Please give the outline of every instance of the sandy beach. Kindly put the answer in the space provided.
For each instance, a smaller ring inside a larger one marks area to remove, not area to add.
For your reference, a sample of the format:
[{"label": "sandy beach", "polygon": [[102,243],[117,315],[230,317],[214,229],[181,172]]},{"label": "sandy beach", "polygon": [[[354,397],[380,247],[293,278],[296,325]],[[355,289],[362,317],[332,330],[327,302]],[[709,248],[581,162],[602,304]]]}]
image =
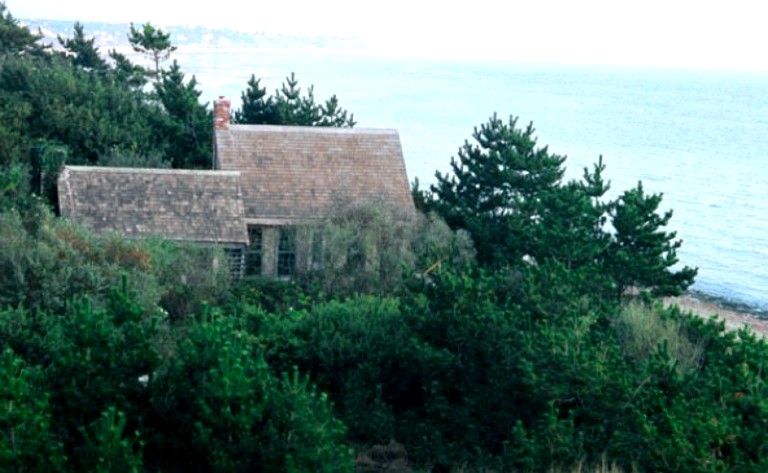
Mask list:
[{"label": "sandy beach", "polygon": [[706,318],[716,316],[724,320],[727,328],[731,330],[737,330],[743,328],[745,325],[751,328],[754,332],[763,337],[768,337],[768,320],[761,318],[749,313],[725,307],[717,302],[693,293],[695,294],[687,294],[677,297],[664,298],[665,305],[677,304],[682,310],[687,310]]}]

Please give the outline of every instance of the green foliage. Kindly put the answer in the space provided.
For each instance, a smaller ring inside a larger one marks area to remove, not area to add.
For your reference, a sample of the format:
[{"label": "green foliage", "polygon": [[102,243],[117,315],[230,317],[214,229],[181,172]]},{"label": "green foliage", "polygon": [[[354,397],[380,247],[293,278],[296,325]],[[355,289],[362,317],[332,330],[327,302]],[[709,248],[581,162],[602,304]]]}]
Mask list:
[{"label": "green foliage", "polygon": [[74,25],[74,36],[71,38],[63,38],[59,35],[58,40],[60,44],[65,50],[67,56],[71,57],[72,63],[76,66],[96,71],[106,71],[108,68],[107,64],[101,56],[95,44],[95,38],[86,39],[82,23],[76,22]]},{"label": "green foliage", "polygon": [[212,122],[212,115],[205,105],[199,104],[199,97],[202,91],[197,90],[197,82],[194,76],[185,83],[185,77],[175,60],[170,69],[162,72],[159,80],[155,85],[155,92],[167,115],[162,123],[161,129],[168,145],[167,154],[175,168],[187,168],[210,169],[212,161],[212,151],[210,147],[213,139]]},{"label": "green foliage", "polygon": [[[87,164],[95,162],[98,156],[114,146],[134,150],[140,154],[155,150],[165,151],[163,141],[155,138],[157,131],[151,124],[152,118],[160,113],[158,108],[146,102],[140,92],[126,87],[109,76],[71,66],[65,59],[56,57],[40,58],[10,58],[0,61],[0,91],[13,102],[24,104],[15,118],[17,125],[11,129],[20,135],[16,139],[20,146],[35,141],[66,147],[71,164]],[[27,150],[22,149],[20,155],[24,156]]]},{"label": "green foliage", "polygon": [[0,470],[10,472],[37,472],[60,471],[65,461],[60,445],[51,433],[51,416],[48,395],[40,390],[40,370],[29,366],[7,346],[0,355],[0,431]]},{"label": "green foliage", "polygon": [[41,37],[41,35],[30,32],[26,26],[21,26],[8,10],[4,2],[0,2],[0,55],[30,53],[38,53],[42,51],[42,47],[36,43]]},{"label": "green foliage", "polygon": [[467,265],[473,263],[474,251],[471,242],[465,232],[452,232],[443,221],[433,214],[428,216],[379,201],[340,204],[320,223],[302,228],[302,235],[309,244],[308,265],[301,265],[296,275],[302,283],[326,293],[345,294],[370,293],[385,294],[392,293],[406,279],[434,269],[445,263]]},{"label": "green foliage", "polygon": [[160,63],[170,58],[170,55],[178,48],[172,45],[170,38],[170,34],[156,28],[149,23],[142,24],[140,28],[136,28],[131,22],[128,39],[134,51],[146,55],[153,62],[154,68],[152,74],[155,78],[159,78],[161,72]]},{"label": "green foliage", "polygon": [[49,435],[45,445],[50,449],[57,448],[65,453],[74,471],[135,471],[141,460],[132,437],[138,428],[148,409],[149,393],[140,381],[141,377],[154,371],[160,360],[159,353],[165,347],[163,324],[155,309],[142,306],[125,280],[120,287],[113,289],[103,307],[97,308],[87,299],[71,304],[63,314],[53,315],[42,312],[31,313],[21,310],[0,312],[0,339],[23,357],[29,365],[41,367],[40,388],[49,393],[44,398],[47,408],[40,413],[50,419]]},{"label": "green foliage", "polygon": [[538,261],[552,260],[557,261],[572,269],[594,267],[600,263],[610,243],[610,237],[604,230],[606,205],[600,201],[610,186],[602,180],[602,173],[605,168],[601,157],[591,173],[585,168],[582,181],[573,181],[554,187],[540,196],[541,207],[537,225],[533,226],[531,255]]},{"label": "green foliage", "polygon": [[82,460],[90,471],[97,473],[139,473],[143,471],[141,454],[140,450],[141,442],[139,433],[135,431],[133,438],[125,433],[127,422],[125,414],[111,407],[104,411],[99,419],[93,422],[90,430],[81,428],[87,446],[88,458]]},{"label": "green foliage", "polygon": [[182,320],[193,317],[203,311],[206,306],[215,304],[224,298],[230,286],[230,278],[229,269],[226,264],[226,255],[220,247],[205,247],[193,244],[154,239],[145,242],[148,261],[147,273],[153,274],[158,287],[163,288],[158,303],[167,313],[172,320]]},{"label": "green foliage", "polygon": [[0,167],[0,212],[10,212],[24,205],[30,201],[28,195],[26,174],[23,166],[18,163]]},{"label": "green foliage", "polygon": [[[113,469],[156,471],[341,471],[353,469],[347,441],[362,450],[395,439],[403,444],[411,461],[420,468],[440,470],[461,466],[467,470],[528,471],[613,459],[620,468],[644,471],[762,471],[766,465],[768,408],[764,369],[768,361],[768,345],[747,333],[723,333],[723,326],[668,310],[631,305],[622,309],[594,292],[593,272],[552,259],[525,268],[490,271],[455,261],[438,224],[431,243],[423,245],[427,260],[447,253],[443,263],[415,277],[393,282],[389,297],[361,296],[332,300],[340,292],[303,294],[297,281],[242,287],[218,309],[223,289],[213,289],[206,298],[206,271],[197,270],[215,253],[184,254],[183,248],[160,242],[133,246],[118,239],[103,241],[77,233],[76,227],[42,225],[33,234],[8,231],[24,224],[17,219],[3,231],[24,237],[16,246],[48,248],[47,235],[57,234],[67,242],[64,261],[111,263],[142,278],[153,274],[147,285],[127,279],[111,282],[89,302],[30,304],[0,312],[0,341],[32,370],[35,390],[12,395],[48,403],[33,412],[50,413],[49,428],[33,430],[43,448],[68,456],[63,470]],[[144,291],[159,293],[180,285],[184,275],[201,288],[178,292],[178,299],[199,298],[181,317],[167,317]],[[374,213],[357,213],[363,224],[380,217]],[[429,231],[418,230],[419,238],[430,241]],[[38,280],[57,274],[42,272]],[[26,281],[17,288],[29,292]]]},{"label": "green foliage", "polygon": [[637,187],[627,191],[610,206],[611,222],[615,230],[615,236],[610,253],[608,266],[621,295],[629,287],[652,290],[655,295],[678,295],[693,283],[697,270],[686,266],[675,272],[671,270],[678,262],[676,251],[682,244],[682,240],[675,240],[676,232],[666,232],[662,230],[668,223],[672,216],[671,210],[661,215],[657,213],[662,196],[658,194],[646,195],[641,182]]},{"label": "green foliage", "polygon": [[306,95],[302,96],[298,81],[293,73],[285,81],[280,89],[275,92],[274,96],[267,96],[266,89],[260,86],[260,81],[252,75],[248,82],[248,88],[241,93],[242,108],[234,113],[234,122],[242,124],[265,124],[302,126],[353,127],[356,123],[353,116],[340,106],[336,95],[331,96],[324,104],[317,104],[314,97],[313,85],[309,88]]},{"label": "green foliage", "polygon": [[208,320],[192,325],[178,344],[177,353],[152,381],[154,393],[152,426],[156,434],[147,446],[148,455],[165,470],[172,467],[178,471],[350,471],[352,465],[350,452],[342,442],[345,427],[334,418],[327,396],[317,392],[305,377],[296,373],[276,377],[264,360],[258,338],[243,329],[238,319],[213,313]]},{"label": "green foliage", "polygon": [[[3,54],[0,59],[0,163],[6,169],[32,173],[32,179],[39,179],[38,169],[32,169],[38,147],[62,149],[68,164],[92,164],[100,161],[109,162],[114,149],[120,149],[123,157],[136,156],[136,165],[155,165],[167,160],[175,167],[210,168],[212,135],[211,116],[206,104],[199,103],[200,92],[194,77],[188,82],[175,62],[169,70],[161,70],[159,64],[173,49],[166,34],[146,23],[140,30],[132,26],[131,36],[135,46],[150,55],[155,62],[155,91],[145,91],[147,72],[116,51],[109,52],[110,62],[99,53],[93,38],[87,38],[80,23],[76,23],[73,38],[58,38],[66,54],[45,53],[35,54]],[[2,21],[8,31],[21,30],[9,14]],[[57,169],[45,175],[55,183]],[[121,159],[121,165],[133,165],[131,159]],[[151,163],[139,158],[151,156]],[[39,193],[38,188],[33,186],[32,192]],[[55,207],[55,198],[48,201]]]},{"label": "green foliage", "polygon": [[[483,468],[529,471],[612,458],[627,471],[721,471],[728,465],[738,465],[746,471],[761,471],[761,450],[767,446],[762,423],[768,420],[765,404],[755,403],[765,388],[761,368],[768,351],[766,344],[743,333],[742,339],[721,332],[722,328],[673,311],[648,310],[633,306],[621,309],[584,294],[581,274],[561,265],[521,278],[510,273],[456,272],[446,266],[434,272],[416,293],[396,299],[359,297],[340,302],[314,302],[301,311],[278,316],[262,314],[255,328],[268,343],[269,363],[283,370],[295,364],[312,376],[334,398],[339,416],[350,427],[349,438],[359,445],[382,444],[393,438],[403,443],[416,464],[442,468],[459,465]],[[741,408],[748,405],[751,418],[745,425]],[[731,358],[752,360],[740,365]],[[557,290],[545,276],[559,283]]]},{"label": "green foliage", "polygon": [[256,79],[255,75],[252,75],[247,84],[247,88],[241,94],[241,100],[242,104],[240,109],[235,111],[234,118],[234,123],[247,124],[275,124],[280,123],[280,118],[276,107],[273,98],[267,95],[266,88],[261,87],[260,83],[260,79]]},{"label": "green foliage", "polygon": [[46,210],[37,215],[36,221],[26,223],[18,212],[0,212],[0,307],[19,307],[61,314],[71,300],[86,296],[101,300],[107,297],[111,288],[118,284],[122,273],[141,274],[134,282],[140,289],[147,304],[152,304],[160,297],[149,264],[149,254],[139,243],[126,241],[118,238],[97,239],[73,223],[56,219]]},{"label": "green foliage", "polygon": [[623,307],[613,322],[617,331],[618,338],[626,355],[638,362],[646,362],[648,358],[661,351],[665,352],[677,369],[684,373],[693,373],[699,368],[703,351],[702,343],[690,339],[683,329],[683,322],[660,313],[634,300]]},{"label": "green foliage", "polygon": [[173,320],[182,320],[200,312],[204,306],[222,300],[230,285],[226,256],[220,248],[177,243],[162,240],[134,241],[124,239],[117,235],[97,237],[71,222],[57,219],[44,210],[35,221],[27,225],[18,212],[0,212],[0,307],[19,307],[61,314],[72,300],[87,296],[99,304],[109,299],[112,288],[120,284],[124,275],[130,275],[129,281],[130,289],[136,291],[142,304],[148,308],[158,303]]},{"label": "green foliage", "polygon": [[[138,305],[132,296],[124,290],[115,290],[106,309],[95,309],[86,301],[73,306],[64,318],[48,319],[44,329],[50,344],[48,349],[51,362],[47,369],[48,385],[52,393],[54,420],[60,434],[67,440],[70,456],[84,467],[96,457],[107,455],[106,449],[113,449],[111,455],[117,455],[118,439],[114,439],[107,429],[117,429],[109,422],[119,422],[117,418],[102,417],[105,411],[113,407],[127,416],[132,422],[127,428],[131,431],[137,430],[138,425],[147,414],[151,394],[140,381],[141,377],[149,375],[157,369],[164,344],[163,339],[162,320],[157,313],[146,314],[146,309]],[[83,443],[74,441],[82,437],[85,425],[96,436]],[[121,415],[113,411],[112,417]],[[114,457],[109,461],[119,461]]]},{"label": "green foliage", "polygon": [[458,160],[451,158],[452,175],[436,174],[438,184],[431,186],[435,197],[434,207],[453,228],[464,228],[471,234],[478,252],[478,259],[482,264],[500,267],[508,264],[517,265],[524,256],[532,252],[533,230],[541,214],[540,200],[561,182],[564,171],[562,167],[565,157],[550,154],[547,148],[537,148],[532,125],[523,130],[517,128],[517,119],[512,117],[505,123],[494,115],[487,124],[475,129],[473,137],[477,144],[466,142],[459,150]]},{"label": "green foliage", "polygon": [[144,68],[131,62],[124,54],[119,53],[114,49],[109,51],[108,56],[114,63],[112,71],[113,76],[119,83],[124,84],[129,87],[138,90],[142,89],[147,82],[147,74]]},{"label": "green foliage", "polygon": [[[562,183],[564,157],[549,153],[547,147],[537,147],[532,125],[518,130],[515,117],[504,123],[495,116],[473,133],[475,144],[465,143],[451,163],[452,175],[437,174],[437,183],[431,187],[431,195],[415,187],[412,192],[419,207],[436,210],[452,227],[465,229],[470,233],[478,251],[478,261],[484,266],[522,268],[527,264],[561,264],[582,274],[583,280],[593,279],[592,288],[601,295],[623,296],[628,288],[649,289],[658,295],[679,294],[693,283],[697,270],[685,267],[675,272],[671,269],[677,262],[676,251],[682,243],[674,240],[676,234],[662,231],[671,217],[671,211],[661,216],[657,214],[661,195],[645,196],[641,185],[607,204],[601,200],[610,187],[601,177],[605,168],[601,158],[591,171],[585,168],[582,180]],[[609,215],[615,232],[605,228]]]}]

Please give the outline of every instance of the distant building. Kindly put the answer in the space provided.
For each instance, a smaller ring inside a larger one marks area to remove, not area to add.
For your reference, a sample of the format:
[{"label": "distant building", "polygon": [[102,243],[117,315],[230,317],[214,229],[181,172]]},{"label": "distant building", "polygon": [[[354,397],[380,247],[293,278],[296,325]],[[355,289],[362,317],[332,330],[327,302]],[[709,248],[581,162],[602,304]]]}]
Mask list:
[{"label": "distant building", "polygon": [[297,226],[326,216],[335,205],[376,199],[407,208],[413,207],[399,136],[395,130],[247,125],[230,124],[230,102],[221,98],[214,104],[214,171],[203,171],[65,166],[59,178],[58,189],[61,214],[98,233],[116,232],[130,238],[157,235],[176,240],[222,245],[232,256],[237,274],[289,277],[298,265],[309,264],[308,249],[312,242],[301,241]]}]

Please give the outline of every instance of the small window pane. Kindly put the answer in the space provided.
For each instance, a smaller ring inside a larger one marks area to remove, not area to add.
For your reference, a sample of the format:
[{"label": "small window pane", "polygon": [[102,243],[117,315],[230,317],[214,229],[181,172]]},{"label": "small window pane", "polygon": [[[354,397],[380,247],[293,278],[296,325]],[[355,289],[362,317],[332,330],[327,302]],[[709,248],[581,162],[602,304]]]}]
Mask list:
[{"label": "small window pane", "polygon": [[242,278],[243,264],[243,253],[242,249],[238,248],[225,248],[225,252],[229,270],[230,272],[230,276],[235,280]]},{"label": "small window pane", "polygon": [[253,275],[257,276],[262,274],[263,246],[263,235],[262,228],[258,227],[249,227],[248,230],[249,239],[250,243],[246,253],[245,270],[246,275]]},{"label": "small window pane", "polygon": [[296,260],[296,228],[281,228],[278,248],[277,263],[277,276],[280,277],[292,276],[295,272]]}]

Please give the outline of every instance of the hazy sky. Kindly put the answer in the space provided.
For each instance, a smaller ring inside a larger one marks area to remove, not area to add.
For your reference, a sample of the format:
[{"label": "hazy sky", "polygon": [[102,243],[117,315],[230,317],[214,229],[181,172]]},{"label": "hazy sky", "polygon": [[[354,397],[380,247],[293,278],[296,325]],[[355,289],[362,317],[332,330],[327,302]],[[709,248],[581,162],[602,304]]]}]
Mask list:
[{"label": "hazy sky", "polygon": [[91,0],[5,0],[8,8],[16,18],[29,18],[142,23],[149,21],[158,26],[181,25],[203,25],[269,32],[356,35],[403,54],[425,54],[445,56],[649,66],[667,66],[768,71],[768,6],[757,0],[645,0],[641,1],[595,0],[478,0],[459,2],[430,2],[414,0],[389,0],[375,3],[358,0],[295,0],[288,2],[266,2],[229,0],[173,2],[158,0],[133,0],[121,2],[98,2]]}]

